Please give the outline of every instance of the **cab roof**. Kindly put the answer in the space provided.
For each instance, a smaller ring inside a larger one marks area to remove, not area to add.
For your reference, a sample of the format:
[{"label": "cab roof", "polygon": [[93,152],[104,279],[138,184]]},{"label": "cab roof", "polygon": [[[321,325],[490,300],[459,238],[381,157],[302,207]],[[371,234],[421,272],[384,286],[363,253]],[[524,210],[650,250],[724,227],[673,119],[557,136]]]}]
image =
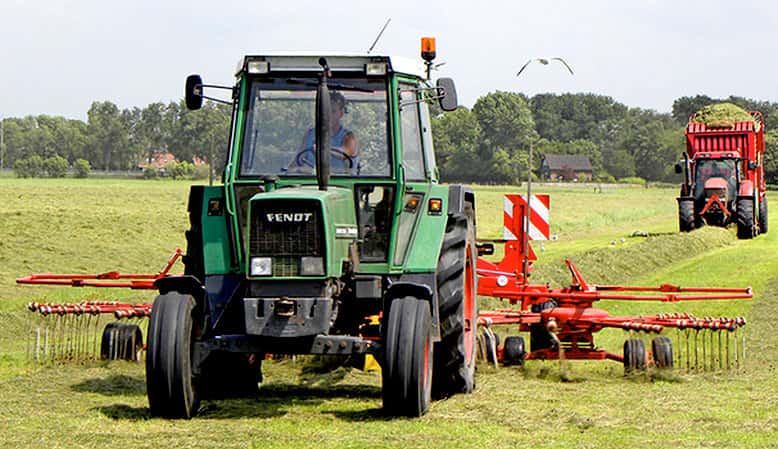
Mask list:
[{"label": "cab roof", "polygon": [[387,62],[387,71],[408,75],[422,79],[426,79],[426,70],[422,61],[399,56],[380,55],[363,53],[337,52],[318,52],[306,51],[304,52],[269,52],[241,57],[236,69],[235,75],[238,76],[245,71],[246,65],[249,60],[264,60],[269,62],[270,71],[282,70],[297,71],[320,71],[321,67],[318,62],[320,57],[325,57],[332,71],[364,71],[366,63],[373,62]]}]

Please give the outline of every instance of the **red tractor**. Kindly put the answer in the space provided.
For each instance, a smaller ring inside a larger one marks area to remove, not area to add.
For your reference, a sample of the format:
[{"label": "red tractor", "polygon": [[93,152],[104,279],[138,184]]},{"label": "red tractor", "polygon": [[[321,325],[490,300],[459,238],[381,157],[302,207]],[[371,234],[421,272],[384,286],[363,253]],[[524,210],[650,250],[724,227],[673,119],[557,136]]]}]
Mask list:
[{"label": "red tractor", "polygon": [[685,173],[678,202],[680,231],[687,232],[704,225],[726,226],[734,222],[737,226],[737,234],[739,239],[749,239],[768,230],[766,187],[764,175],[764,120],[761,112],[750,112],[754,120],[734,122],[730,128],[710,127],[703,123],[690,121],[686,129],[686,151],[681,162],[675,166],[676,173]]}]

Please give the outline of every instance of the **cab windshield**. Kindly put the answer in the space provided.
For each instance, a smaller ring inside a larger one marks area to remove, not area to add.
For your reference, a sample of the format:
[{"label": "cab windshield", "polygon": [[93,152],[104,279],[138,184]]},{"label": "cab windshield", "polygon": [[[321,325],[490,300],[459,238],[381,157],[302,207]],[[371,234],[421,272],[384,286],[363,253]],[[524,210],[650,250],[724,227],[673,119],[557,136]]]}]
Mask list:
[{"label": "cab windshield", "polygon": [[[317,77],[252,79],[241,155],[239,176],[250,177],[271,175],[280,176],[315,176],[315,122]],[[387,138],[388,116],[386,81],[382,79],[337,78],[330,78],[331,128],[330,169],[333,176],[387,177],[391,175],[390,149]]]},{"label": "cab windshield", "polygon": [[705,182],[712,178],[724,178],[727,182],[728,190],[731,194],[735,191],[736,183],[736,161],[732,159],[702,159],[695,162],[695,196],[700,196],[704,195]]}]

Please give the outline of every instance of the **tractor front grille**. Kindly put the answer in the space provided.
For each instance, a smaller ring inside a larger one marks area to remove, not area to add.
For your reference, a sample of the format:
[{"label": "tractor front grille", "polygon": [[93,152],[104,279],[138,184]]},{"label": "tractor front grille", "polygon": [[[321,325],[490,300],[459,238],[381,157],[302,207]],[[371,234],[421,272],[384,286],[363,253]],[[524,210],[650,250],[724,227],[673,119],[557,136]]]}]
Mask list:
[{"label": "tractor front grille", "polygon": [[250,257],[273,257],[273,277],[299,276],[300,272],[300,257],[305,256],[324,257],[324,233],[321,207],[319,202],[307,200],[257,200],[252,202],[251,209],[249,252]]}]

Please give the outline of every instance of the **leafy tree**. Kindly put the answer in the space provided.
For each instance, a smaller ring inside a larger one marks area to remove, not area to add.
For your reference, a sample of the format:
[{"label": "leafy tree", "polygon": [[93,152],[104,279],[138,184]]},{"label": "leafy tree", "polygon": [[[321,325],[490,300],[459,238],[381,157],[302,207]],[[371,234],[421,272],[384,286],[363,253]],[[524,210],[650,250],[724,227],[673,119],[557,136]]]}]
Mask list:
[{"label": "leafy tree", "polygon": [[21,178],[38,177],[41,175],[44,161],[39,155],[33,155],[27,158],[15,160],[14,169],[16,176]]},{"label": "leafy tree", "polygon": [[436,161],[439,168],[442,180],[450,182],[480,181],[485,174],[487,166],[479,153],[483,145],[483,133],[477,118],[473,112],[462,106],[456,110],[433,118],[432,129],[435,145]]},{"label": "leafy tree", "polygon": [[74,161],[73,166],[76,178],[86,178],[90,175],[91,167],[89,161],[80,158]]},{"label": "leafy tree", "polygon": [[532,113],[526,100],[521,94],[498,91],[481,97],[477,100],[473,108],[473,112],[476,116],[482,130],[484,138],[491,148],[526,148],[530,140],[534,139],[536,135]]},{"label": "leafy tree", "polygon": [[102,169],[107,170],[128,168],[129,160],[122,160],[126,149],[129,145],[129,134],[127,117],[123,117],[117,106],[108,100],[104,102],[93,102],[88,112],[88,120],[87,133],[89,141],[89,159],[94,162],[98,161]]},{"label": "leafy tree", "polygon": [[168,145],[169,151],[182,161],[192,161],[195,157],[206,160],[212,168],[223,170],[223,163],[226,159],[226,150],[229,133],[230,114],[228,106],[211,103],[205,103],[199,111],[188,111],[182,103],[177,109],[178,113],[177,119],[171,133]]},{"label": "leafy tree", "polygon": [[67,159],[60,156],[55,156],[48,158],[43,161],[43,169],[46,173],[48,177],[55,178],[63,178],[66,176],[69,166]]},{"label": "leafy tree", "polygon": [[568,141],[584,139],[599,143],[596,137],[604,124],[608,124],[614,121],[622,120],[627,111],[627,107],[615,101],[611,97],[593,94],[539,94],[531,98],[530,103],[538,134],[544,139],[559,141]]}]

